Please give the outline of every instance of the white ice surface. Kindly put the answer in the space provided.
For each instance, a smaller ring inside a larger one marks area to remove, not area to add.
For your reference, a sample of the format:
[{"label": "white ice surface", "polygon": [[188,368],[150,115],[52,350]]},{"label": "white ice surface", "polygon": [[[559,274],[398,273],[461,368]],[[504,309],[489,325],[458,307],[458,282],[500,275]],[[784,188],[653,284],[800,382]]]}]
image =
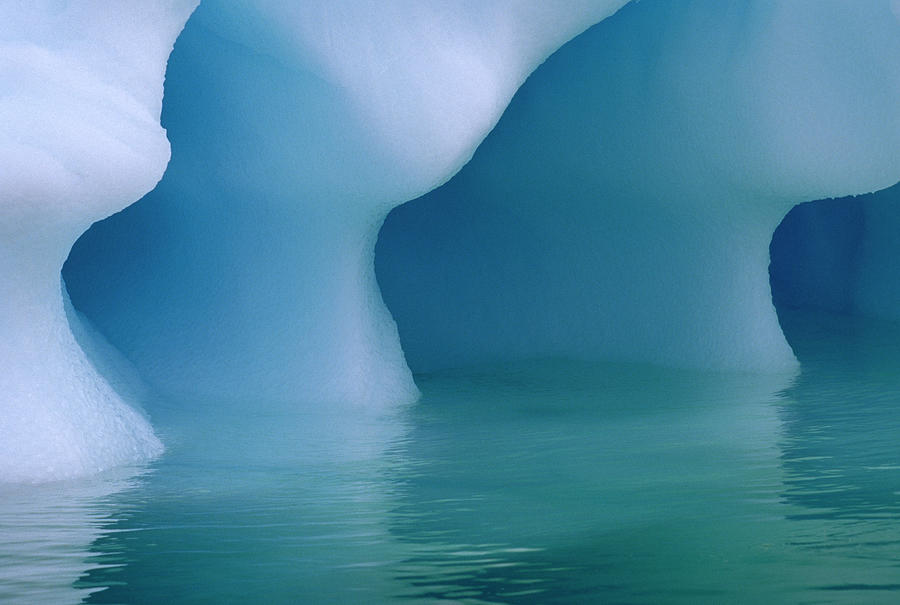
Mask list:
[{"label": "white ice surface", "polygon": [[42,481],[96,472],[110,466],[147,460],[162,450],[146,418],[126,403],[99,373],[74,338],[64,308],[59,272],[76,238],[94,222],[129,205],[153,187],[163,173],[169,157],[169,146],[159,120],[165,63],[173,42],[195,4],[192,0],[99,2],[39,2],[0,1],[0,481]]}]

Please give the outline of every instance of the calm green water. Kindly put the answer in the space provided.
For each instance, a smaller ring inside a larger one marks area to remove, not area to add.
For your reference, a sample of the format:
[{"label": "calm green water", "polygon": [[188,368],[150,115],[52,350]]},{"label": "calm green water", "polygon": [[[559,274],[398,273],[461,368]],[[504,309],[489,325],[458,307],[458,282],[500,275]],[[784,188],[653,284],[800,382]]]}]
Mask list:
[{"label": "calm green water", "polygon": [[900,338],[898,326],[823,316],[794,321],[791,340],[805,364],[796,376],[749,376],[664,370],[647,366],[545,362],[418,377],[424,398],[415,405],[380,414],[353,409],[317,413],[275,410],[252,401],[240,409],[208,404],[158,405],[150,410],[169,448],[153,467],[87,481],[0,491],[0,601],[15,603],[831,603],[896,603],[900,601]]}]

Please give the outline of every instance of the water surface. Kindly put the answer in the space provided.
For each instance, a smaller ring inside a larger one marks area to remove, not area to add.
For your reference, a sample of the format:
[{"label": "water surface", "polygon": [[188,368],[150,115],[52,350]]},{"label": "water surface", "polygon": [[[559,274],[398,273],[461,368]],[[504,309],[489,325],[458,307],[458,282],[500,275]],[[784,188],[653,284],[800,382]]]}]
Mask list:
[{"label": "water surface", "polygon": [[803,367],[797,375],[765,376],[682,371],[627,364],[589,364],[555,359],[417,377],[423,396],[416,405],[378,412],[354,408],[311,411],[279,408],[259,402],[227,407],[212,402],[158,402],[149,408],[169,450],[149,468],[86,481],[0,490],[0,600],[12,603],[786,603],[894,603],[900,600],[900,334],[896,325],[831,316],[781,317]]}]

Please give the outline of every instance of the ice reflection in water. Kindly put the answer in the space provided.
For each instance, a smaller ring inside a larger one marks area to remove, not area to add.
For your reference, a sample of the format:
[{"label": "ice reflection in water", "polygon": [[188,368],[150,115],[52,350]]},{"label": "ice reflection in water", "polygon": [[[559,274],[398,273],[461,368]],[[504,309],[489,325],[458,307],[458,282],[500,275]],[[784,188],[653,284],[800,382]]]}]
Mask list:
[{"label": "ice reflection in water", "polygon": [[636,365],[537,362],[419,377],[424,399],[408,408],[370,413],[359,409],[275,409],[261,404],[233,407],[184,402],[150,408],[169,448],[150,474],[132,480],[2,491],[0,498],[0,600],[20,602],[161,603],[193,602],[288,603],[760,603],[895,603],[900,597],[900,413],[900,337],[895,325],[808,316],[788,330],[804,365],[798,376],[760,376],[677,371]]},{"label": "ice reflection in water", "polygon": [[[405,446],[419,473],[406,479],[405,499],[392,518],[392,531],[413,553],[399,568],[399,576],[411,585],[404,595],[409,599],[504,603],[582,602],[607,599],[646,602],[683,598],[687,601],[729,593],[730,587],[708,571],[718,563],[753,550],[765,551],[767,539],[746,528],[765,521],[781,487],[777,442],[780,433],[772,396],[787,385],[790,378],[695,373],[631,365],[544,362],[423,378],[424,402],[409,412],[415,419]],[[763,569],[748,569],[744,576],[756,577]]]},{"label": "ice reflection in water", "polygon": [[93,567],[119,567],[126,564],[120,560],[107,563],[102,556],[91,548],[95,540],[108,531],[105,527],[116,510],[109,501],[113,495],[134,486],[142,471],[138,469],[124,469],[88,480],[36,486],[0,486],[0,603],[58,604],[81,603],[93,590],[75,584],[85,569]]},{"label": "ice reflection in water", "polygon": [[805,332],[805,341],[817,341],[817,346],[811,351],[809,345],[799,351],[810,359],[797,381],[784,395],[789,404],[783,406],[781,416],[787,430],[787,437],[782,444],[786,477],[786,498],[806,509],[799,516],[805,518],[855,519],[896,518],[900,511],[900,370],[896,351],[900,343],[900,330],[895,325],[856,319],[827,316],[794,318],[794,325]]},{"label": "ice reflection in water", "polygon": [[821,314],[782,315],[805,369],[792,387],[785,391],[780,416],[786,431],[782,446],[785,475],[784,499],[793,506],[787,518],[794,521],[791,546],[810,552],[822,570],[813,585],[818,590],[832,593],[833,602],[875,602],[896,603],[900,598],[900,394],[900,324]]},{"label": "ice reflection in water", "polygon": [[398,588],[385,569],[394,556],[385,520],[393,502],[394,483],[385,477],[385,469],[396,464],[387,446],[403,439],[404,426],[396,410],[376,412],[355,408],[312,411],[265,406],[229,407],[196,405],[191,412],[177,406],[158,411],[170,450],[140,492],[123,499],[120,517],[109,527],[113,531],[96,542],[95,549],[127,551],[128,565],[120,573],[101,568],[90,569],[83,580],[94,585],[108,585],[110,589],[91,595],[91,603],[236,602],[382,602]]}]

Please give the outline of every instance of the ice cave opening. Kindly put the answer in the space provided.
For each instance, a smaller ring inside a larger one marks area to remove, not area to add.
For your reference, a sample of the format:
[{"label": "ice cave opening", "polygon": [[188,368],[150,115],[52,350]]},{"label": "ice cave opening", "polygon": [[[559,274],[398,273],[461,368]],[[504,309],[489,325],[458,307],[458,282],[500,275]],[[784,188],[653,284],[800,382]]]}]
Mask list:
[{"label": "ice cave opening", "polygon": [[810,309],[849,314],[855,311],[854,296],[865,224],[864,196],[812,201],[799,204],[790,210],[774,232],[770,246],[770,279],[774,306],[780,311]]},{"label": "ice cave opening", "polygon": [[[900,244],[897,234],[900,226],[900,182],[894,186],[871,193],[834,199],[826,199],[798,204],[789,211],[774,232],[770,246],[770,279],[773,301],[786,339],[800,360],[816,352],[809,348],[810,332],[816,332],[818,340],[840,338],[840,332],[847,332],[851,321],[855,330],[864,329],[867,319],[897,321],[900,317],[900,268],[896,259]],[[880,323],[880,330],[890,324]]]}]

